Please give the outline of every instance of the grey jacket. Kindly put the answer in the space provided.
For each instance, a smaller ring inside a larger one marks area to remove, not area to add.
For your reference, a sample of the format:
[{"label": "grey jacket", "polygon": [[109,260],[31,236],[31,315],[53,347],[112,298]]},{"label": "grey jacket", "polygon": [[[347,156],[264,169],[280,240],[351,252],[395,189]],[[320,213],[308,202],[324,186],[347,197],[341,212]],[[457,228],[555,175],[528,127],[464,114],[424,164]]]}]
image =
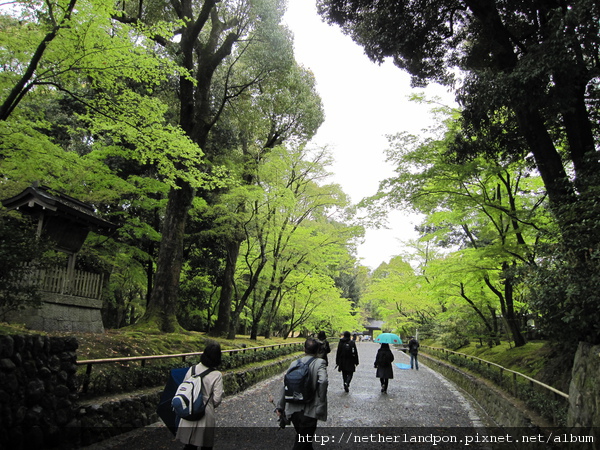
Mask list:
[{"label": "grey jacket", "polygon": [[[277,406],[279,409],[284,410],[287,417],[290,418],[293,413],[303,411],[305,416],[317,419],[323,421],[327,421],[327,394],[328,382],[327,367],[325,362],[322,358],[317,358],[310,364],[311,375],[311,379],[316,390],[316,395],[311,401],[305,404],[297,403],[286,403],[284,387],[282,382],[281,392]],[[314,356],[306,355],[299,360],[306,362]],[[298,362],[293,360],[289,367],[291,367]]]}]

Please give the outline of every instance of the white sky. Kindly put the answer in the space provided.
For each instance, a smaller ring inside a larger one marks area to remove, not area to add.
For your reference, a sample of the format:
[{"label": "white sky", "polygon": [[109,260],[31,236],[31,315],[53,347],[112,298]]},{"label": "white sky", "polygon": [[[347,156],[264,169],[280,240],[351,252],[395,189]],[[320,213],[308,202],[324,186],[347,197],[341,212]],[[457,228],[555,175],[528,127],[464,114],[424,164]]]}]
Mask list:
[{"label": "white sky", "polygon": [[[427,106],[407,101],[410,95],[423,90],[411,90],[409,75],[388,62],[380,66],[370,61],[364,54],[363,49],[342,33],[339,27],[326,24],[317,14],[314,0],[288,0],[288,10],[284,19],[294,34],[296,60],[315,74],[318,91],[322,98],[326,119],[311,143],[320,146],[328,146],[335,159],[335,163],[330,169],[334,173],[332,181],[339,184],[355,203],[376,193],[380,181],[392,175],[394,168],[385,163],[384,151],[388,146],[386,136],[402,131],[417,133],[432,123]],[[367,230],[364,243],[358,248],[358,256],[363,264],[373,269],[402,251],[402,242],[418,237],[413,228],[418,219],[400,211],[390,214],[390,230]],[[451,99],[443,88],[431,87],[426,90],[428,95]]]}]

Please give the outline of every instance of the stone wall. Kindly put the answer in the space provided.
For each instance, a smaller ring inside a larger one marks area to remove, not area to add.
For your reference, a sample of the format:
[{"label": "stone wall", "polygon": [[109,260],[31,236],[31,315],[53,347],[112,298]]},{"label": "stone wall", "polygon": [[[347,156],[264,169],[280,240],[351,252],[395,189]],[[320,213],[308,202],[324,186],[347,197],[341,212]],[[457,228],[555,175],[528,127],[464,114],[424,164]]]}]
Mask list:
[{"label": "stone wall", "polygon": [[130,394],[126,397],[117,397],[95,402],[88,402],[79,406],[76,419],[66,430],[68,444],[69,448],[77,448],[99,442],[119,434],[152,424],[159,420],[156,411],[159,402],[162,389],[155,389],[154,391],[137,395]]},{"label": "stone wall", "polygon": [[63,430],[74,421],[76,413],[77,390],[76,369],[76,351],[78,344],[75,338],[60,338],[39,336],[1,335],[0,343],[0,447],[13,450],[46,448],[62,444],[64,436]]},{"label": "stone wall", "polygon": [[462,371],[455,367],[444,362],[420,354],[419,356],[424,358],[428,367],[432,368],[454,383],[470,395],[479,404],[498,426],[508,428],[518,428],[535,429],[548,425],[538,417],[525,413],[522,406],[514,399],[508,396],[500,390],[467,373]]},{"label": "stone wall", "polygon": [[[69,440],[74,447],[92,444],[133,429],[149,425],[159,420],[156,411],[162,391],[162,387],[143,394],[105,400],[83,402],[79,408],[76,420],[68,430]],[[238,370],[224,373],[223,378],[225,395],[233,395],[244,390],[261,381],[286,370],[292,360],[296,359],[299,355],[293,355],[283,359],[249,369]]]},{"label": "stone wall", "polygon": [[[159,420],[156,411],[163,387],[148,390],[137,395],[129,394],[94,400],[80,400],[78,394],[76,355],[78,344],[75,338],[63,338],[32,335],[1,335],[0,340],[0,449],[15,450],[57,448],[64,449],[77,448],[107,439],[112,436],[154,423]],[[225,395],[231,395],[244,390],[262,380],[282,372],[297,355],[291,355],[286,358],[247,370],[236,370],[224,374]]]},{"label": "stone wall", "polygon": [[41,308],[31,308],[20,311],[12,312],[6,316],[10,322],[23,323],[30,329],[50,332],[54,331],[65,332],[103,333],[104,329],[101,316],[102,300],[52,293],[44,292]]}]

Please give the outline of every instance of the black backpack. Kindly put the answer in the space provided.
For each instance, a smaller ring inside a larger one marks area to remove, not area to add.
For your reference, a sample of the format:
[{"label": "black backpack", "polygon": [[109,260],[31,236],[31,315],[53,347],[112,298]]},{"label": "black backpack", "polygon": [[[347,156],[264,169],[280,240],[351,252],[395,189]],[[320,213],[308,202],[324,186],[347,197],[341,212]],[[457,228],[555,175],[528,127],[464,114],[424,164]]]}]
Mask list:
[{"label": "black backpack", "polygon": [[310,366],[316,358],[312,356],[308,361],[304,362],[300,359],[296,361],[296,364],[289,368],[284,377],[285,401],[291,403],[308,403],[314,398],[315,392],[311,377]]},{"label": "black backpack", "polygon": [[353,358],[354,356],[354,351],[352,342],[348,340],[348,341],[343,342],[341,352],[342,357],[349,358]]}]

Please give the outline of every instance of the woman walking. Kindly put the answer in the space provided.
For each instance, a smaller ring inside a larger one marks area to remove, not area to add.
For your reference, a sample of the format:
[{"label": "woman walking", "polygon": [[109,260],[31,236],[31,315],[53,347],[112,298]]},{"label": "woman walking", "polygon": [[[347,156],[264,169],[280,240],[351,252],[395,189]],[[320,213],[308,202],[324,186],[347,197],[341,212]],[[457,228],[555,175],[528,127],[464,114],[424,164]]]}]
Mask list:
[{"label": "woman walking", "polygon": [[392,362],[394,361],[394,357],[392,352],[390,349],[389,344],[383,343],[377,353],[374,365],[376,369],[376,377],[380,378],[381,388],[381,393],[387,393],[389,379],[393,379],[393,371]]},{"label": "woman walking", "polygon": [[349,331],[345,331],[339,342],[336,354],[336,366],[342,374],[345,392],[349,392],[349,387],[357,366],[359,365],[359,360],[357,348],[355,342],[351,339],[351,335]]},{"label": "woman walking", "polygon": [[[223,384],[222,373],[215,369],[221,364],[221,348],[219,343],[215,342],[210,342],[206,347],[200,359],[200,363],[195,367],[195,373],[200,374],[206,372],[202,380],[202,393],[206,403],[206,409],[205,414],[199,421],[190,421],[181,419],[179,425],[176,436],[179,441],[185,444],[184,450],[196,450],[200,447],[201,450],[208,450],[212,449],[214,445],[215,429],[216,422],[215,413],[215,408],[219,406],[223,397]],[[192,368],[190,368],[186,374],[184,381],[192,376]]]},{"label": "woman walking", "polygon": [[317,354],[318,357],[324,359],[326,363],[327,365],[328,363],[328,358],[327,354],[331,352],[330,344],[329,343],[327,339],[326,333],[323,331],[319,331],[317,338],[317,339],[320,344],[319,352]]}]

